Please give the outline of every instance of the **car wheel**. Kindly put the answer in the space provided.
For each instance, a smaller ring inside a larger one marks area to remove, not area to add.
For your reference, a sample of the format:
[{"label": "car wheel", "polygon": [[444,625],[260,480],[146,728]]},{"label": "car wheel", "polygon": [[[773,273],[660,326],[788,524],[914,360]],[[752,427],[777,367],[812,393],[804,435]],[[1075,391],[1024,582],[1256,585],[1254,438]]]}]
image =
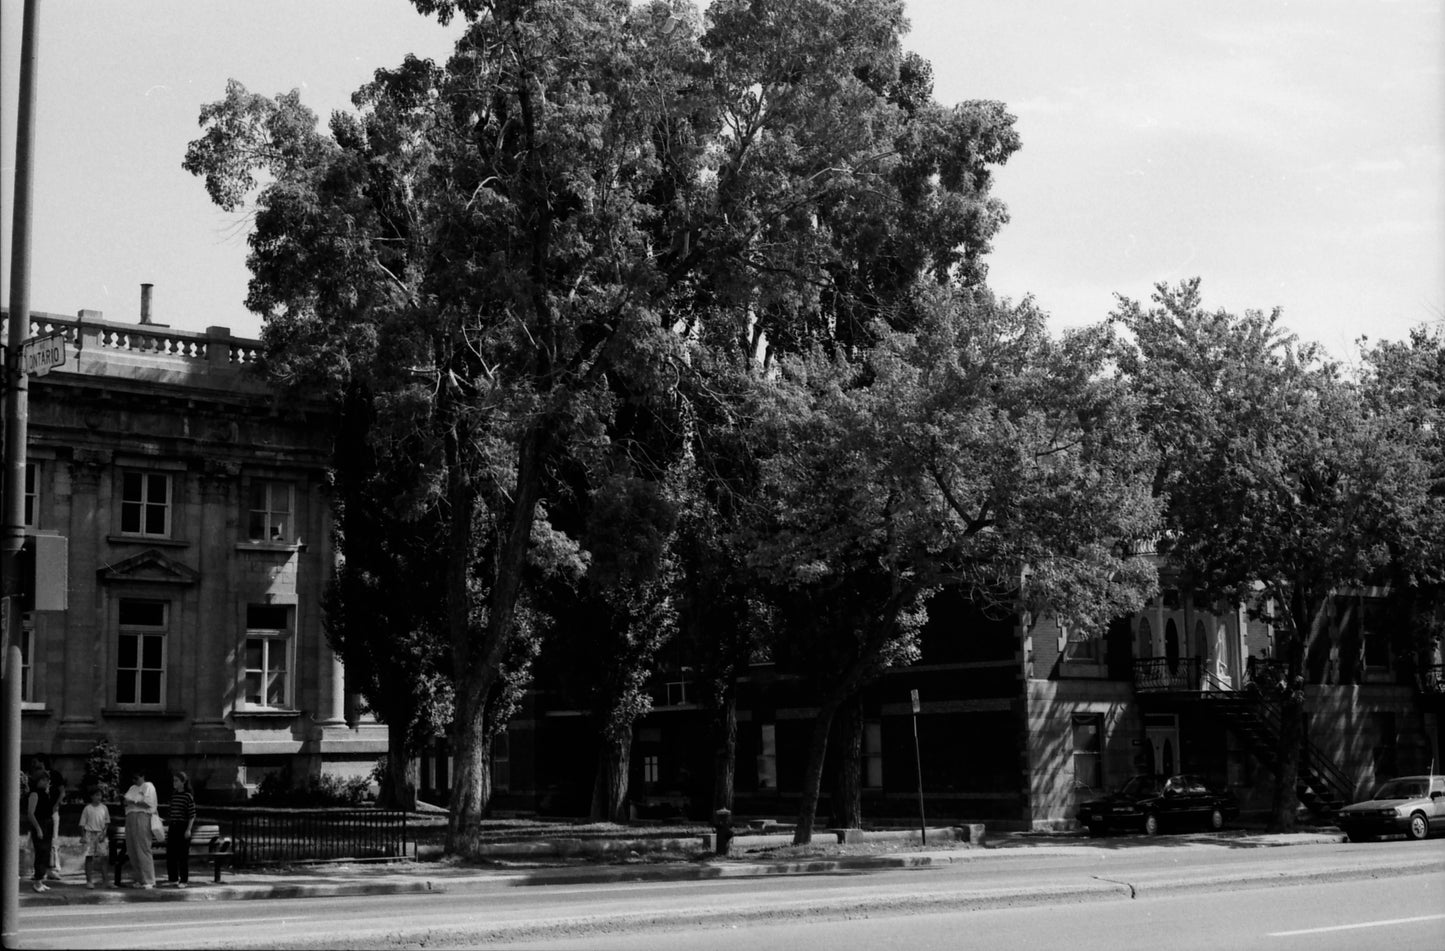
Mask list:
[{"label": "car wheel", "polygon": [[1209,826],[1212,831],[1219,831],[1224,827],[1225,821],[1224,815],[1220,809],[1216,808],[1211,811],[1209,818]]},{"label": "car wheel", "polygon": [[1411,815],[1406,832],[1407,838],[1413,840],[1420,840],[1425,839],[1428,835],[1429,829],[1427,820],[1423,813],[1417,812]]},{"label": "car wheel", "polygon": [[1157,815],[1150,813],[1145,815],[1144,820],[1143,827],[1146,834],[1151,836],[1158,835],[1160,831],[1160,824]]},{"label": "car wheel", "polygon": [[1105,835],[1107,831],[1106,825],[1101,822],[1092,822],[1087,825],[1087,832],[1092,837],[1099,837]]}]

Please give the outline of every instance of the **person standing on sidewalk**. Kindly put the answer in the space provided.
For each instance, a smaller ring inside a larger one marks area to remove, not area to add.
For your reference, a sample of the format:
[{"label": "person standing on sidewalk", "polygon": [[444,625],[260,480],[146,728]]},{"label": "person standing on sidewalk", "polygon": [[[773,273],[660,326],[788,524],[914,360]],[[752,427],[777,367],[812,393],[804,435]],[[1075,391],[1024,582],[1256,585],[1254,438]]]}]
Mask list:
[{"label": "person standing on sidewalk", "polygon": [[110,818],[108,810],[102,801],[103,791],[97,786],[89,790],[89,802],[82,813],[80,823],[83,840],[84,866],[87,889],[94,889],[97,884],[104,884],[105,865],[107,852],[107,834]]},{"label": "person standing on sidewalk", "polygon": [[54,828],[50,776],[43,770],[37,770],[31,777],[31,788],[27,798],[27,817],[34,853],[33,889],[37,892],[49,891],[49,887],[45,883],[51,864],[51,849],[54,842]]},{"label": "person standing on sidewalk", "polygon": [[65,797],[65,784],[63,775],[57,770],[49,768],[51,803],[51,851],[48,870],[46,876],[47,880],[59,881],[61,877],[61,863],[59,850],[60,812],[62,803]]},{"label": "person standing on sidewalk", "polygon": [[146,780],[144,769],[139,767],[132,771],[132,786],[124,793],[127,856],[136,888],[151,889],[155,888],[155,873],[153,857],[153,839],[152,818],[158,816],[158,802],[155,787]]},{"label": "person standing on sidewalk", "polygon": [[189,850],[196,814],[194,797],[187,774],[179,770],[172,773],[172,789],[167,818],[167,830],[166,839],[168,884],[178,888],[186,888],[188,883]]}]

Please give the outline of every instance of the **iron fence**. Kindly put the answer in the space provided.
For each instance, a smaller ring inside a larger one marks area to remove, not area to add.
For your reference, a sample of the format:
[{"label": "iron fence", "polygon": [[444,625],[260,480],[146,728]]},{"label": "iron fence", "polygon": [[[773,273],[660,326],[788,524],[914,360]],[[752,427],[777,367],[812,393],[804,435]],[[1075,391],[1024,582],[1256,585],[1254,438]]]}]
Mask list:
[{"label": "iron fence", "polygon": [[1439,664],[1422,666],[1420,676],[1420,687],[1422,692],[1426,694],[1445,694],[1445,665]]},{"label": "iron fence", "polygon": [[1135,692],[1196,692],[1201,690],[1203,659],[1198,657],[1182,658],[1149,658],[1135,659],[1133,667]]},{"label": "iron fence", "polygon": [[203,817],[216,822],[232,842],[236,867],[357,859],[396,859],[409,856],[406,812],[356,808],[295,809],[255,807],[204,807],[199,811]]}]

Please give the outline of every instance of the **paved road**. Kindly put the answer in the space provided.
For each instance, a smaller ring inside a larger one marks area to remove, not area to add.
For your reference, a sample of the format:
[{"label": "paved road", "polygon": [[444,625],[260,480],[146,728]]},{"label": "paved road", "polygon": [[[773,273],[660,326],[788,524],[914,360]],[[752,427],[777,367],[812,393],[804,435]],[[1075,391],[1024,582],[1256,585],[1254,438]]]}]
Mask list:
[{"label": "paved road", "polygon": [[1387,948],[1393,951],[1439,951],[1445,947],[1445,876],[1444,872],[1390,878],[1168,896],[1041,908],[1010,908],[747,925],[730,929],[692,929],[516,943],[507,947],[599,951],[760,951],[764,949],[823,951],[857,948],[909,951],[981,951],[1014,948],[1067,948],[1071,951],[1118,951],[1137,948],[1178,950],[1267,949],[1274,951],[1358,951],[1363,948]]},{"label": "paved road", "polygon": [[[1182,937],[1237,923],[1231,909],[1241,886],[1284,886],[1247,894],[1259,897],[1299,885],[1303,894],[1337,883],[1348,893],[1363,879],[1376,879],[1382,888],[1420,878],[1439,895],[1445,864],[1445,841],[1313,845],[1284,848],[1243,848],[1165,839],[1156,844],[1104,843],[1082,847],[960,851],[951,862],[912,869],[756,878],[521,887],[515,880],[448,880],[445,892],[358,897],[46,907],[27,909],[22,921],[21,940],[26,947],[351,947],[516,945],[527,940],[549,948],[571,937],[597,938],[609,933],[632,936],[618,946],[631,947],[641,934],[688,926],[702,933],[807,921],[810,934],[824,922],[860,917],[989,914],[1003,907],[1031,908],[1022,918],[1049,919],[1072,903],[1087,922],[1095,912],[1137,916],[1153,902],[1178,902],[1181,908],[1211,909],[1200,922],[1179,924]],[[1313,924],[1322,909],[1306,905],[1293,924]],[[959,924],[945,924],[940,934],[958,936]],[[1085,933],[1077,924],[1067,931],[1074,938]],[[780,934],[778,947],[794,943]],[[1385,918],[1412,917],[1391,912]]]}]

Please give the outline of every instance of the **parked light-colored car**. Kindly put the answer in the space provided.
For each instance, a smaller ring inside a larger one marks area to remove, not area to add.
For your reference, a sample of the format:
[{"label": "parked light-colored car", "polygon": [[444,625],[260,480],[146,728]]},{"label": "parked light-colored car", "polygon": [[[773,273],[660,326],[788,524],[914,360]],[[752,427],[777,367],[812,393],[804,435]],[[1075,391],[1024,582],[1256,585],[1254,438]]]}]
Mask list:
[{"label": "parked light-colored car", "polygon": [[1425,839],[1431,832],[1445,829],[1445,775],[1400,777],[1381,783],[1370,799],[1344,807],[1337,815],[1336,823],[1352,841],[1374,836],[1402,834],[1411,839]]}]

